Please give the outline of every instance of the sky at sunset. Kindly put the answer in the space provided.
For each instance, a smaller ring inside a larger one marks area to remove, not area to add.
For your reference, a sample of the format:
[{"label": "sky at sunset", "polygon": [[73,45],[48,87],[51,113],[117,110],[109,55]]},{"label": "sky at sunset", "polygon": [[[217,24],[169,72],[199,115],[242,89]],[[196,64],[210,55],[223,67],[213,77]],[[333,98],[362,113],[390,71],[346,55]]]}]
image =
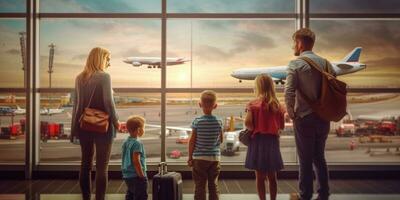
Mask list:
[{"label": "sky at sunset", "polygon": [[[287,64],[294,57],[291,48],[292,44],[291,36],[295,29],[295,20],[225,20],[204,20],[170,19],[167,23],[167,56],[191,58],[191,40],[193,44],[193,87],[250,87],[254,83],[247,81],[240,83],[229,75],[234,69],[246,67],[267,67]],[[107,71],[111,74],[114,87],[160,87],[161,74],[159,69],[147,69],[147,67],[134,67],[121,61],[126,56],[146,56],[159,57],[161,53],[161,20],[157,19],[41,19],[39,23],[39,43],[40,83],[41,87],[48,87],[48,76],[47,71],[49,50],[48,45],[53,42],[56,46],[52,87],[73,87],[74,78],[83,68],[87,54],[95,45],[104,47],[112,51],[111,66]],[[339,61],[356,46],[364,47],[360,61],[367,64],[367,70],[340,77],[351,86],[364,87],[400,87],[400,20],[311,20],[310,26],[317,36],[315,52],[331,61]],[[25,21],[21,19],[0,19],[0,87],[22,87],[23,74],[21,61],[18,31],[24,31]],[[172,0],[167,3],[169,12],[280,12],[289,13],[294,11],[294,0],[278,0],[270,1],[252,0],[245,4],[241,1],[216,0],[197,0],[193,1],[179,0]],[[160,12],[160,0],[141,1],[117,0],[110,6],[109,1],[57,0],[40,0],[41,12]],[[330,12],[400,12],[400,1],[383,0],[379,5],[375,1],[367,0],[336,1],[329,0],[322,4],[321,0],[311,3],[311,11]],[[167,87],[190,87],[190,62],[181,65],[167,67]],[[22,12],[24,1],[0,0],[0,12]]]}]

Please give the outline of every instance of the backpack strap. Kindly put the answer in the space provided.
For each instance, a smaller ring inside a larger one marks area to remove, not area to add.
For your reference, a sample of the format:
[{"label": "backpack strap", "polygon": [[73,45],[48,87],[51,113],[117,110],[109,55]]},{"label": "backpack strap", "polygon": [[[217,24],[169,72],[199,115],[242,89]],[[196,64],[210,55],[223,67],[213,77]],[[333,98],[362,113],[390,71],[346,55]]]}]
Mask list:
[{"label": "backpack strap", "polygon": [[311,59],[307,57],[300,57],[298,58],[304,61],[312,67],[318,71],[323,75],[330,76],[328,77],[333,77],[334,79],[334,76],[332,75],[328,66],[328,62],[325,58],[325,68],[327,68],[328,72],[327,72],[319,67],[319,65],[317,64]]},{"label": "backpack strap", "polygon": [[[327,76],[332,76],[331,74],[327,72],[322,69],[311,59],[307,57],[300,57],[298,58],[304,61],[311,67],[315,69],[320,72],[322,76],[326,75]],[[303,93],[303,91],[299,88],[297,88],[297,89],[302,97],[303,97],[306,101],[310,106],[313,103],[311,99]],[[327,62],[329,62],[325,59],[326,62],[325,63],[327,68]]]}]

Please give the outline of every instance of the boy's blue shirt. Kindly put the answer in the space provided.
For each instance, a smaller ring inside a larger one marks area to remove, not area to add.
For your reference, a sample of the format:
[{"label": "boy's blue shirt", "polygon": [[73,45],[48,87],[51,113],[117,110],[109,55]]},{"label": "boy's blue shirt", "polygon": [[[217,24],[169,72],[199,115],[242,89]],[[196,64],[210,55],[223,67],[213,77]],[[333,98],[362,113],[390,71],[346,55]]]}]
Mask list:
[{"label": "boy's blue shirt", "polygon": [[137,140],[137,138],[134,138],[130,136],[124,141],[122,148],[122,164],[121,166],[123,178],[129,178],[138,177],[138,174],[137,174],[133,164],[132,156],[134,152],[136,152],[140,153],[140,161],[142,168],[144,176],[146,176],[147,167],[146,164],[146,159],[145,150],[143,145],[141,141]]}]

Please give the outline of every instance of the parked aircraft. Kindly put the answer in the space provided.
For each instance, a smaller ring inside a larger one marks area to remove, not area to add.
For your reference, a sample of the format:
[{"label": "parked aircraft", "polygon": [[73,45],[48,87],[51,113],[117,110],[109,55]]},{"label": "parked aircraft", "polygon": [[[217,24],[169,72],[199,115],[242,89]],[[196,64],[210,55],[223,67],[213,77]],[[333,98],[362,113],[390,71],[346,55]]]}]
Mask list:
[{"label": "parked aircraft", "polygon": [[13,113],[13,109],[11,107],[7,106],[0,106],[0,115],[12,114]]},{"label": "parked aircraft", "polygon": [[[148,68],[161,68],[161,58],[159,57],[127,57],[122,61],[128,64],[130,64],[135,67],[139,67],[143,65],[147,65]],[[166,58],[166,64],[167,66],[183,64],[186,62],[191,61],[189,60],[184,58],[178,57],[176,58]]]},{"label": "parked aircraft", "polygon": [[[232,115],[227,122],[228,130],[224,131],[223,136],[224,137],[221,146],[222,153],[229,154],[227,155],[232,155],[236,152],[239,151],[240,145],[239,136],[239,132],[242,130],[235,130],[235,125],[234,121],[235,119]],[[179,127],[170,126],[166,126],[166,136],[171,136],[173,131],[174,132],[179,133],[181,136],[182,132],[186,132],[187,134],[191,134],[192,130],[191,128]],[[158,125],[146,124],[146,127],[162,128],[160,127],[162,126]]]},{"label": "parked aircraft", "polygon": [[40,110],[40,114],[43,115],[47,115],[60,114],[64,112],[64,109],[59,108],[55,109],[50,109],[52,108],[48,109],[49,108],[44,108]]},{"label": "parked aircraft", "polygon": [[13,113],[17,115],[21,115],[26,114],[26,109],[23,109],[18,106],[16,107],[18,108],[14,109]]},{"label": "parked aircraft", "polygon": [[[272,67],[267,67],[249,68],[245,68],[237,69],[232,72],[231,76],[239,80],[240,83],[243,80],[254,80],[257,75],[262,74],[266,74],[270,75],[276,84],[284,84],[286,79],[287,73],[287,66],[276,66]],[[360,63],[359,58],[363,47],[357,47],[347,55],[340,61],[331,63],[335,72],[337,76],[342,75],[353,73],[362,70],[366,68],[366,64]]]}]

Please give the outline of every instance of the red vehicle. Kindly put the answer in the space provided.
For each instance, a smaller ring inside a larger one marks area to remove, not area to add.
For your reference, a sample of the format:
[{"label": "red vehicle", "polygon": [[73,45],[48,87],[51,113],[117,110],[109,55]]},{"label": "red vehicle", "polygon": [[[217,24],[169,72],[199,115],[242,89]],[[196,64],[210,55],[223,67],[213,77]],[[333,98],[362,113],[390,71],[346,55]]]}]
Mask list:
[{"label": "red vehicle", "polygon": [[378,132],[384,135],[395,135],[396,131],[396,123],[392,121],[382,121],[378,126],[377,130],[380,131]]},{"label": "red vehicle", "polygon": [[11,136],[17,136],[22,134],[21,127],[22,126],[18,123],[16,123],[10,126],[10,132]]},{"label": "red vehicle", "polygon": [[173,150],[172,152],[171,150],[170,157],[170,158],[179,159],[182,155],[182,153],[178,150]]},{"label": "red vehicle", "polygon": [[345,123],[341,124],[336,130],[336,133],[338,137],[350,137],[354,135],[355,131],[355,125],[351,123]]},{"label": "red vehicle", "polygon": [[127,126],[126,127],[126,122],[121,122],[120,125],[120,132],[123,133],[128,133]]},{"label": "red vehicle", "polygon": [[52,124],[48,124],[48,130],[49,128],[48,135],[50,137],[58,137],[60,132],[59,128],[59,124],[55,123],[50,123]]},{"label": "red vehicle", "polygon": [[22,135],[24,133],[21,130],[21,124],[17,123],[15,123],[7,127],[1,127],[1,131],[0,136],[1,139],[16,139],[16,136]]},{"label": "red vehicle", "polygon": [[375,121],[369,120],[371,121],[367,121],[360,123],[356,124],[356,127],[355,134],[361,136],[367,136],[369,135],[376,134],[378,125],[379,125],[379,121]]},{"label": "red vehicle", "polygon": [[67,135],[64,134],[64,124],[58,123],[50,123],[42,120],[40,128],[41,132],[41,136],[42,140],[46,142],[49,139],[54,139],[67,138]]}]

